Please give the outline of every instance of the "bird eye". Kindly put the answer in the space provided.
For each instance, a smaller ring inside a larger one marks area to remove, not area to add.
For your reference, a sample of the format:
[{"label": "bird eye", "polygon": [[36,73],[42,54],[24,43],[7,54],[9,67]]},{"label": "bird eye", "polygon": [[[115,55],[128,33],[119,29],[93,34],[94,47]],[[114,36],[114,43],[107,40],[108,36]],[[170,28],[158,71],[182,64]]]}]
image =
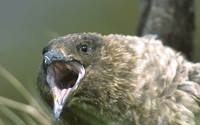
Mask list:
[{"label": "bird eye", "polygon": [[80,50],[83,52],[87,52],[88,50],[88,46],[85,44],[84,44],[80,46]]}]

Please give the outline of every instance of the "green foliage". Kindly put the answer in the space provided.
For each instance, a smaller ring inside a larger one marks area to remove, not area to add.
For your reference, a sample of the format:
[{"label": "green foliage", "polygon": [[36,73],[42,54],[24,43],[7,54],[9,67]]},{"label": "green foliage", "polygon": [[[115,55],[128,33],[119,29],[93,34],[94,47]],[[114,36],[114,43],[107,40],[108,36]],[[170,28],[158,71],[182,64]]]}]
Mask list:
[{"label": "green foliage", "polygon": [[[29,91],[24,87],[20,81],[3,67],[0,64],[0,76],[4,78],[9,81],[9,82],[21,95],[27,102],[27,104],[11,99],[1,96],[0,97],[0,113],[6,117],[11,122],[16,125],[51,125],[53,124],[53,120],[51,117],[50,113],[46,108],[46,107],[41,101],[37,101]],[[7,122],[0,118],[0,124],[2,125],[7,124],[5,123]]]}]

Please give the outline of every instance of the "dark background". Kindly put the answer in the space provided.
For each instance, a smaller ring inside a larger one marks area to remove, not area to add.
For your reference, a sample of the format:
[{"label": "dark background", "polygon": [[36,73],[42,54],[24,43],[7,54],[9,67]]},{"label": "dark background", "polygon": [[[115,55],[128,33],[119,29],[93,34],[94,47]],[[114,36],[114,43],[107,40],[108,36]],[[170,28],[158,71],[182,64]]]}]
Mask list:
[{"label": "dark background", "polygon": [[[0,64],[4,66],[8,70],[12,73],[34,94],[36,93],[36,78],[39,65],[41,61],[41,51],[43,47],[47,44],[49,40],[56,37],[71,33],[80,32],[98,32],[104,34],[117,33],[119,34],[134,35],[137,26],[139,15],[139,0],[1,0],[0,3]],[[195,48],[193,56],[195,61],[200,61],[200,13],[199,4],[200,6],[200,1],[196,0],[196,21],[195,44]],[[16,100],[23,101],[21,97],[17,91],[5,80],[0,76],[0,96],[8,97]]]}]

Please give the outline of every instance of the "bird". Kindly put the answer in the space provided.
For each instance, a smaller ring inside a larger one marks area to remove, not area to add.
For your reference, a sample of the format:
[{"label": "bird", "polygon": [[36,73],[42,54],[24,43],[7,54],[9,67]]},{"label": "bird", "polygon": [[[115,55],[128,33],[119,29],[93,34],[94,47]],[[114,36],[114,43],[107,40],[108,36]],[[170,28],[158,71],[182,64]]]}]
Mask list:
[{"label": "bird", "polygon": [[200,63],[194,63],[189,61],[180,53],[167,46],[163,45],[161,41],[154,35],[146,35],[141,37],[135,36],[114,34],[104,35],[97,33],[75,33],[62,36],[51,40],[47,46],[43,48],[42,56],[42,60],[38,77],[37,84],[41,96],[52,109],[53,115],[55,119],[67,125],[154,125],[197,125],[200,115]]}]

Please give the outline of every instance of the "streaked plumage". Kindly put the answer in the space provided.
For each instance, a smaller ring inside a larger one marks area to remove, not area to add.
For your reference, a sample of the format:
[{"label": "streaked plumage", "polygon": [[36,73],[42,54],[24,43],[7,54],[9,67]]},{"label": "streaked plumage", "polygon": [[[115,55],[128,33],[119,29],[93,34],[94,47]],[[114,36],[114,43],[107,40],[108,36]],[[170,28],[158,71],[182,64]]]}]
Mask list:
[{"label": "streaked plumage", "polygon": [[[74,125],[122,125],[195,125],[199,117],[198,115],[200,111],[199,103],[200,91],[200,64],[195,64],[188,61],[179,53],[163,45],[161,41],[152,36],[138,37],[134,36],[114,35],[102,35],[94,33],[80,33],[78,34],[71,34],[52,40],[44,50],[43,55],[43,62],[41,67],[41,71],[39,75],[38,84],[42,96],[52,107],[54,104],[54,114],[60,115],[55,111],[61,110],[61,117],[66,123]],[[83,77],[81,77],[79,82],[75,84],[81,73]],[[63,108],[55,108],[55,105],[64,106]]]}]

